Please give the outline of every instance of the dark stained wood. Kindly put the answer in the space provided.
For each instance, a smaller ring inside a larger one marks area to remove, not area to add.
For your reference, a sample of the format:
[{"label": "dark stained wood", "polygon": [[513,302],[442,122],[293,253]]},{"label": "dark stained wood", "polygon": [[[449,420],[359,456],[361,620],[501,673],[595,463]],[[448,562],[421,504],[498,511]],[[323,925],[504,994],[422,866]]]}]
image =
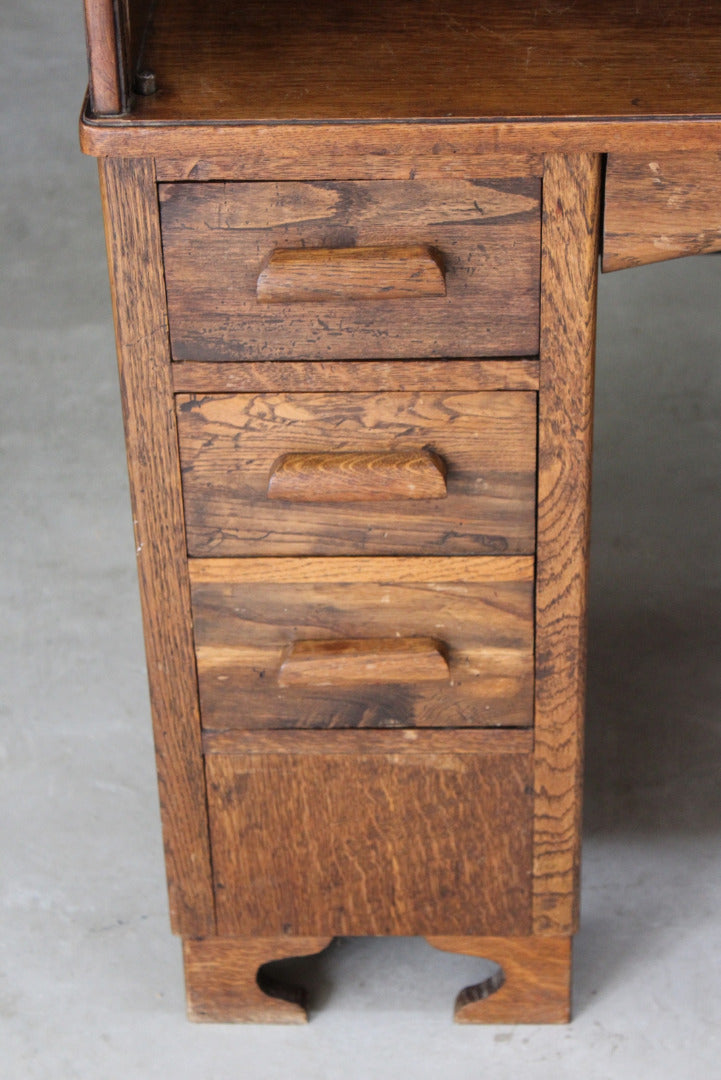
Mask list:
[{"label": "dark stained wood", "polygon": [[129,102],[132,107],[135,75],[138,71],[147,68],[147,58],[144,54],[146,42],[150,34],[155,10],[165,4],[167,0],[119,0],[119,23],[123,28],[125,78]]},{"label": "dark stained wood", "polygon": [[159,8],[146,59],[156,72],[162,94],[138,104],[134,114],[139,122],[210,121],[409,118],[584,117],[643,117],[721,114],[721,18],[718,5],[704,0],[612,0],[602,4],[589,0],[544,5],[504,0],[399,0],[386,4],[329,4],[323,0],[301,0],[289,6],[285,0],[216,0],[211,6],[192,0],[165,0]]},{"label": "dark stained wood", "polygon": [[297,303],[341,299],[362,300],[409,299],[420,297],[440,297],[446,295],[445,275],[440,257],[426,244],[366,247],[279,249],[272,252],[268,262],[259,275],[255,293],[260,302],[277,303]]},{"label": "dark stained wood", "polygon": [[721,251],[721,148],[715,152],[701,155],[675,154],[611,155],[606,166],[602,270],[611,271],[688,255]]},{"label": "dark stained wood", "polygon": [[321,951],[331,943],[331,938],[292,938],[281,936],[275,937],[190,939],[183,942],[183,949],[188,1019],[198,1022],[303,1023],[307,1020],[305,992],[300,988],[279,985],[257,974],[261,966],[275,960],[298,956],[307,956]]},{"label": "dark stained wood", "polygon": [[414,178],[408,180],[283,183],[268,182],[248,183],[235,182],[200,185],[194,182],[159,185],[163,229],[180,234],[204,229],[210,234],[219,229],[226,245],[232,243],[231,231],[260,229],[272,231],[322,222],[327,230],[340,226],[348,230],[355,227],[400,229],[406,227],[422,229],[435,224],[472,227],[494,222],[510,225],[519,221],[540,226],[539,178],[534,176],[494,177],[487,170],[494,164],[491,158],[482,177],[426,181]]},{"label": "dark stained wood", "polygon": [[536,359],[521,358],[508,360],[375,361],[311,362],[275,361],[215,364],[209,363],[175,362],[172,371],[174,390],[189,393],[327,391],[351,390],[378,391],[424,391],[431,387],[435,390],[536,390],[538,386],[538,363]]},{"label": "dark stained wood", "polygon": [[575,932],[578,915],[586,644],[586,608],[588,561],[596,295],[601,196],[601,161],[597,155],[548,158],[544,180],[544,203],[539,418],[538,530],[536,604],[536,688],[535,711],[534,934],[563,935]]},{"label": "dark stained wood", "polygon": [[84,0],[84,4],[89,72],[89,102],[91,111],[96,115],[120,113],[124,106],[124,84],[120,57],[121,43],[118,39],[116,24],[115,0]]},{"label": "dark stained wood", "polygon": [[[436,393],[430,390],[413,394],[375,393],[227,395],[177,398],[188,545],[191,555],[231,555],[532,553],[535,547],[536,398],[534,393]],[[393,453],[426,448],[439,455],[447,467],[447,497],[443,499],[293,504],[267,499],[268,478],[278,457],[285,453]]]},{"label": "dark stained wood", "polygon": [[201,936],[215,931],[196,682],[178,456],[165,314],[156,190],[152,162],[111,160],[100,163],[100,177],[104,206],[138,567],[156,751],[172,929],[187,936]]},{"label": "dark stained wood", "polygon": [[482,983],[465,988],[456,999],[454,1014],[457,1023],[518,1024],[565,1023],[571,1019],[571,937],[538,937],[470,938],[445,936],[426,938],[433,947],[446,951],[482,957],[500,965],[501,973]]},{"label": "dark stained wood", "polygon": [[373,733],[367,733],[366,747],[353,754],[210,754],[206,759],[219,933],[228,936],[262,934],[429,934],[441,924],[451,933],[526,934],[530,929],[531,856],[530,839],[532,755],[528,754],[380,753]]},{"label": "dark stained wood", "polygon": [[[536,178],[516,179],[310,183],[161,184],[160,189],[165,266],[172,349],[175,360],[333,359],[529,354],[537,351],[540,214],[540,184]],[[447,295],[401,299],[375,299],[371,303],[334,299],[312,303],[259,304],[255,282],[274,250],[281,248],[339,248],[425,244],[437,252],[445,268]]]},{"label": "dark stained wood", "polygon": [[334,686],[352,683],[371,683],[416,684],[420,682],[447,681],[450,677],[449,667],[441,644],[432,638],[414,638],[354,639],[323,641],[296,641],[291,644],[278,669],[278,685],[285,687],[313,687]]},{"label": "dark stained wood", "polygon": [[[330,145],[326,145],[323,135],[327,128],[314,126],[312,130],[318,133],[320,154],[302,158],[287,141],[281,127],[262,128],[267,139],[257,138],[258,128],[241,129],[240,137],[249,136],[244,155],[215,153],[212,158],[187,157],[159,159],[156,166],[158,181],[266,180],[269,174],[265,155],[271,153],[276,163],[270,170],[285,176],[290,168],[298,171],[290,179],[327,180],[352,180],[360,177],[390,180],[424,180],[455,177],[463,180],[477,176],[500,178],[541,177],[543,173],[543,158],[541,153],[500,154],[489,145],[484,145],[483,129],[450,126],[457,143],[447,139],[448,125],[434,126],[435,145],[428,138],[431,128],[414,125],[404,128],[402,140],[392,134],[396,128],[382,124],[385,135],[391,139],[391,152],[382,153],[373,135],[376,125],[367,128],[349,127],[346,131],[361,139],[356,148],[344,144],[342,153],[336,154]],[[299,141],[304,144],[310,132],[300,126],[297,130]],[[366,151],[360,149],[369,134],[374,148]],[[473,139],[467,138],[471,130],[475,133]],[[341,135],[341,145],[348,140]]]},{"label": "dark stained wood", "polygon": [[367,502],[403,499],[434,499],[447,497],[446,467],[439,455],[427,450],[412,451],[321,453],[288,453],[281,456],[271,468],[266,497],[296,502]]},{"label": "dark stained wood", "polygon": [[95,121],[86,114],[81,118],[80,141],[83,152],[94,155],[165,156],[163,179],[182,179],[197,161],[200,171],[212,171],[222,176],[223,168],[213,169],[212,162],[234,160],[242,179],[333,180],[340,178],[389,179],[489,176],[484,158],[498,153],[500,145],[508,155],[569,154],[575,153],[704,152],[721,145],[721,109],[708,118],[634,119],[512,120],[485,121],[477,124],[413,121],[406,125],[379,122],[360,125],[333,123],[235,125],[231,124],[144,126],[120,119]]},{"label": "dark stained wood", "polygon": [[89,70],[89,106],[95,116],[120,114],[128,110],[133,86],[133,79],[139,63],[152,0],[84,0]]},{"label": "dark stained wood", "polygon": [[410,729],[373,731],[371,743],[367,731],[346,729],[319,732],[298,730],[272,731],[252,731],[234,730],[219,732],[205,732],[203,738],[204,751],[208,754],[291,754],[352,755],[373,751],[380,754],[468,754],[472,755],[495,754],[525,754],[533,751],[533,734],[531,730],[513,729]]},{"label": "dark stained wood", "polygon": [[[532,723],[533,669],[533,559],[479,558],[306,559],[212,560],[191,563],[194,626],[203,724],[208,729],[314,727],[443,727],[528,726]],[[409,685],[405,676],[398,682],[279,686],[279,674],[288,649],[296,642],[335,642],[348,639],[429,638],[443,642],[451,680]]]}]

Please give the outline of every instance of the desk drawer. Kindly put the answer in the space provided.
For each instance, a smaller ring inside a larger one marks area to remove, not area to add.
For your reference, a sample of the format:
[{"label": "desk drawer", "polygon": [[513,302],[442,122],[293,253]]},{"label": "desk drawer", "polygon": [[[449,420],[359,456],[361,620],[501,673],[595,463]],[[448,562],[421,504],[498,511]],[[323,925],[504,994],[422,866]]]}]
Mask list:
[{"label": "desk drawer", "polygon": [[497,391],[466,393],[333,393],[178,396],[178,421],[188,547],[193,556],[345,554],[531,554],[535,546],[536,393],[529,391]]},{"label": "desk drawer", "polygon": [[230,751],[207,753],[208,801],[219,935],[432,934],[442,925],[445,933],[464,935],[526,935],[531,931],[532,737],[530,732],[309,732],[261,736]]},{"label": "desk drawer", "polygon": [[533,702],[533,558],[479,558],[426,558],[190,560],[192,601],[202,722],[206,729],[445,727],[531,726]]},{"label": "desk drawer", "polygon": [[161,220],[172,353],[176,360],[341,359],[524,355],[538,351],[540,240],[540,179],[531,177],[515,179],[293,183],[173,183],[160,185]]}]

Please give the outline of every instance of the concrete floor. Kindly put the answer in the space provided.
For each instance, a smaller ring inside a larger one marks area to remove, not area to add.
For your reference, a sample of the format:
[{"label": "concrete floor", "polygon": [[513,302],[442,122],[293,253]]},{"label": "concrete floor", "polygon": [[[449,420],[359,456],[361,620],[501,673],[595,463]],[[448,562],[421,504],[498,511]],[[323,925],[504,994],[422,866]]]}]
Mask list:
[{"label": "concrete floor", "polygon": [[2,624],[0,628],[1,807],[0,1075],[8,1080],[198,1080],[307,1078],[494,1077],[710,1080],[721,1075],[721,735],[721,258],[696,259],[612,276],[601,282],[583,923],[576,945],[574,1023],[566,1028],[457,1028],[449,1022],[453,995],[478,972],[478,963],[437,953],[413,940],[340,942],[325,956],[318,978],[318,1006],[307,1028],[192,1026],[184,1018],[179,944],[168,933],[149,718],[95,166],[77,151],[75,124],[85,82],[83,35],[78,1],[4,0],[2,15],[2,288],[0,296]]}]

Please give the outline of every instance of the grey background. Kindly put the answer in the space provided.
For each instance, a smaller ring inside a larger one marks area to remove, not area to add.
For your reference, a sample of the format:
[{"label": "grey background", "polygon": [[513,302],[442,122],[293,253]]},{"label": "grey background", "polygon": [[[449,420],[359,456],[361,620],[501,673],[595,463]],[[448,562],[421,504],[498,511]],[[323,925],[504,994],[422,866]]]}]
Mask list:
[{"label": "grey background", "polygon": [[569,1027],[454,1027],[450,1021],[452,997],[478,970],[478,962],[443,955],[414,940],[341,942],[323,959],[313,1023],[303,1028],[193,1026],[185,1021],[179,946],[168,931],[152,750],[96,169],[77,149],[76,122],[86,77],[80,0],[3,0],[0,27],[2,98],[0,357],[0,525],[2,610],[0,660],[0,1074],[9,1080],[278,1078],[474,1077],[705,1078],[721,1073],[721,611],[721,481],[721,257],[689,260],[606,277],[601,284],[598,365],[583,924],[576,943],[574,1023]]}]

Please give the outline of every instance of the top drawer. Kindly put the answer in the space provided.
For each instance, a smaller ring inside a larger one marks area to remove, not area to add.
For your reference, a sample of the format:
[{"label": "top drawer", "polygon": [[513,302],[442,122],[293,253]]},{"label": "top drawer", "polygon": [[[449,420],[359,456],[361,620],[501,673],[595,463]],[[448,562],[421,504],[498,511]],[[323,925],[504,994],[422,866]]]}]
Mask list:
[{"label": "top drawer", "polygon": [[538,351],[540,248],[540,179],[530,177],[514,179],[346,182],[172,183],[159,185],[171,344],[175,360],[336,359],[491,356],[532,354]]}]

